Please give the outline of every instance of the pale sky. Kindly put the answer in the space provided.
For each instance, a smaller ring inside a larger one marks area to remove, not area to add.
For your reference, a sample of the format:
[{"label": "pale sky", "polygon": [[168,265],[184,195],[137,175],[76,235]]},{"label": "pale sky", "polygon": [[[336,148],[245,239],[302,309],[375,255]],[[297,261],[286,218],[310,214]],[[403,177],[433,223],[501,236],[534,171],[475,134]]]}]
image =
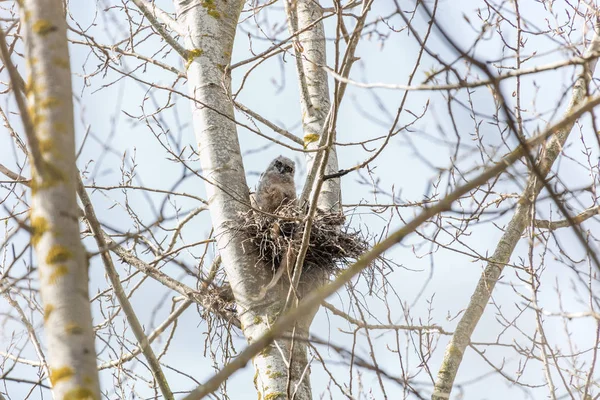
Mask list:
[{"label": "pale sky", "polygon": [[[126,115],[139,116],[147,88],[127,78],[97,92],[100,85],[119,77],[113,71],[104,80],[94,76],[83,91],[83,76],[98,67],[99,61],[83,46],[70,46],[76,107],[77,138],[80,145],[89,126],[89,134],[78,160],[79,169],[88,171],[98,185],[115,185],[121,180],[121,159],[130,167],[134,155],[137,166],[134,183],[167,190],[179,181],[184,168],[169,160],[146,125]],[[406,324],[407,306],[414,324],[437,324],[452,332],[468,301],[485,264],[457,252],[439,249],[430,256],[430,244],[420,248],[422,240],[414,234],[385,255],[405,268],[395,268],[386,276],[398,297],[390,296],[391,323]],[[454,149],[443,144],[442,139],[455,140],[445,99],[437,92],[410,92],[406,108],[419,115],[429,99],[429,110],[411,131],[398,134],[371,167],[381,189],[397,194],[397,201],[419,201],[432,190],[440,168],[449,168]],[[299,101],[294,60],[289,56],[264,62],[247,80],[238,101],[301,137]],[[356,53],[361,59],[355,65],[351,77],[359,82],[406,84],[419,48],[413,37],[405,32],[393,33],[382,43],[375,34],[361,42]],[[391,118],[377,106],[373,96],[375,92],[390,114],[396,112],[404,92],[382,89],[371,91],[349,86],[341,108],[337,129],[338,142],[355,142],[387,134],[387,128],[365,117],[365,113],[389,126]],[[163,361],[203,382],[214,373],[210,359],[203,357],[206,326],[193,305],[179,318],[178,329]],[[522,78],[527,134],[543,128],[561,99],[573,79],[573,67]],[[504,332],[497,320],[497,306],[507,318],[516,317],[523,302],[515,292],[528,293],[528,288],[507,268],[501,283],[494,289],[494,305],[489,305],[472,338],[476,342],[528,343],[513,327]],[[461,384],[468,383],[463,396],[469,399],[527,398],[524,392],[497,375],[486,375],[492,370],[472,349],[467,350],[452,398],[462,398]],[[550,312],[559,311],[555,288],[559,283],[568,312],[586,311],[585,296],[577,296],[577,285],[570,285],[573,273],[548,252],[539,300]],[[102,14],[109,1],[92,9],[89,4],[71,2],[71,14],[85,28],[95,19],[92,36],[100,43],[113,43],[129,34],[122,15],[116,24],[117,11],[110,12],[110,19]],[[151,331],[168,314],[173,294],[155,282],[146,282],[130,299],[147,331]],[[561,159],[558,174],[570,189],[588,185],[592,180],[575,161],[587,163],[579,136],[583,133],[597,166],[598,150],[587,124],[582,132],[575,127],[566,153],[575,160]],[[475,26],[481,25],[473,11],[477,2],[440,2],[439,22],[466,49],[477,35],[463,17],[463,12]],[[111,199],[125,199],[119,191],[95,193],[92,198],[101,222],[124,231],[138,230],[125,210]],[[492,221],[469,228],[470,235],[462,237],[466,244],[484,256],[492,253],[501,233],[500,229],[512,215],[510,211]],[[463,147],[456,158],[461,171],[475,175],[471,168],[482,163],[478,151],[473,152],[473,121],[467,111],[454,108],[456,121]],[[321,310],[313,323],[312,334],[350,350],[353,336],[339,331],[351,329],[346,322]],[[186,146],[196,147],[190,124],[190,105],[186,98],[177,98],[176,107],[161,114],[175,139],[180,137]],[[250,187],[254,188],[259,174],[273,157],[283,153],[301,163],[304,155],[273,146],[243,157]],[[399,217],[387,211],[377,216],[361,207],[353,213],[352,226],[378,236],[391,219],[390,231],[403,226]],[[376,199],[355,172],[342,179],[343,203],[375,202],[390,203],[393,199],[381,193]],[[395,333],[372,332],[378,365],[393,376],[400,376],[398,357],[386,348],[395,346]],[[556,50],[560,43],[541,36],[529,38],[522,52],[548,54],[533,61],[528,67],[565,59],[570,54]],[[256,399],[252,380],[254,372],[250,365],[230,378],[227,388],[230,399]],[[153,222],[165,196],[132,193],[128,201],[145,222]],[[572,339],[586,349],[596,333],[592,320],[580,319],[571,324]],[[504,358],[507,373],[514,377],[519,359],[511,349],[490,346],[485,354],[499,365]],[[205,238],[211,228],[208,213],[203,213],[184,229],[184,237],[191,242]],[[539,26],[554,25],[539,2],[521,2],[521,13]],[[340,168],[352,166],[370,156],[359,146],[338,146]],[[498,60],[506,54],[497,35],[479,45],[476,55],[484,60]],[[258,33],[250,21],[238,32],[233,62],[250,57],[247,32]],[[330,379],[318,362],[313,362],[311,379],[315,400],[325,393]],[[377,292],[360,300],[370,305],[374,323],[389,323],[386,309]],[[472,94],[478,112],[490,115],[495,111],[491,92],[483,86]],[[149,67],[147,72],[136,71],[134,75],[160,85],[171,85],[174,74]],[[1,163],[15,169],[11,140],[5,129],[0,126]],[[566,346],[561,319],[547,319],[548,338],[557,346]],[[106,286],[102,265],[96,256],[90,270],[92,295]],[[264,146],[268,143],[247,130],[238,129],[244,153]],[[197,384],[170,370],[164,369],[173,391],[192,390]],[[574,258],[584,253],[572,234],[565,230],[555,236]],[[372,388],[372,399],[384,398],[375,375],[360,369],[362,388]],[[204,182],[191,175],[176,190],[204,197]],[[428,45],[448,62],[456,58],[436,32]],[[483,142],[490,146],[501,143],[497,128],[484,122],[480,127]],[[442,336],[428,364],[435,378],[448,339]],[[536,362],[520,379],[535,385],[544,385],[541,364]],[[527,310],[519,320],[519,327],[530,335],[535,329],[533,313]],[[436,62],[426,55],[413,83],[418,85]],[[12,328],[19,333],[23,328],[14,320],[0,327],[0,342],[10,337]],[[369,348],[363,332],[358,334],[356,353],[369,361]],[[521,240],[511,262],[527,261],[527,240]],[[332,363],[329,368],[341,382],[347,382],[347,366]],[[404,390],[394,382],[384,381],[388,397],[400,398]],[[402,355],[411,369],[416,372],[421,361],[414,350]],[[196,200],[177,198],[177,205],[183,213],[199,206]],[[149,56],[158,45],[156,37],[137,47],[138,51]],[[520,191],[523,179],[516,183],[504,182],[495,187],[510,193]],[[371,13],[385,16],[391,2],[377,1]],[[350,301],[344,291],[328,300],[341,308]],[[18,366],[19,375],[35,379],[37,368]],[[537,211],[546,218],[558,214],[555,208],[547,203]],[[112,376],[105,370],[101,375],[103,390],[113,387]],[[182,269],[168,264],[162,271],[183,279]],[[15,383],[7,383],[13,400],[25,395]],[[589,196],[583,196],[580,205],[571,204],[577,213],[592,204]],[[152,396],[146,384],[141,381],[134,386],[139,395]],[[330,360],[340,360],[336,352],[320,347],[321,355]],[[162,61],[183,69],[182,63],[174,53]],[[269,46],[268,42],[252,39],[255,53]],[[426,20],[419,14],[415,19],[416,28],[423,34]],[[509,95],[515,88],[515,80],[506,80],[502,89]],[[398,211],[408,221],[418,209],[404,208]],[[546,398],[547,388],[531,389],[536,399]],[[422,369],[415,381],[429,383],[431,378]],[[423,162],[408,143],[413,143],[432,165]],[[238,89],[242,71],[234,71],[233,87]],[[333,38],[334,21],[326,22],[327,37]],[[123,59],[123,70],[138,65],[132,59]],[[154,99],[165,101],[166,92],[153,90]],[[234,345],[239,352],[246,341],[240,335]],[[579,25],[571,37],[574,42],[582,39]],[[89,252],[98,250],[89,238],[85,243]],[[505,140],[513,149],[518,141],[509,135]],[[156,3],[171,12],[171,4],[162,0]],[[181,259],[194,266],[193,258],[182,253]],[[404,112],[399,125],[408,122],[412,116]],[[96,324],[105,319],[95,309],[94,320]],[[116,356],[105,348],[101,360]],[[420,297],[414,301],[431,274],[431,280]],[[334,399],[343,398],[338,389],[331,388]],[[146,99],[147,112],[154,109],[151,98]],[[154,308],[164,300],[166,305],[153,315]],[[36,359],[30,348],[21,356]],[[116,263],[123,277],[127,265]],[[116,152],[103,153],[104,143]],[[150,376],[143,365],[135,370]],[[401,332],[399,338],[403,345],[408,338]],[[173,216],[172,207],[166,206],[166,215]],[[514,43],[513,31],[504,38]],[[161,349],[165,341],[159,340],[154,349]],[[300,190],[303,176],[295,176]],[[241,122],[248,123],[244,115],[236,114]],[[0,98],[3,108],[7,103],[6,95]],[[403,25],[399,18],[394,19],[397,28]],[[196,283],[188,277],[185,281],[192,287]],[[330,41],[330,66],[334,48]],[[440,185],[443,194],[448,176]],[[103,349],[103,343],[97,340],[97,350]],[[9,305],[0,302],[2,313]],[[525,170],[521,164],[511,172]],[[278,14],[272,13],[270,23],[275,21]],[[585,225],[598,228],[597,221]],[[359,287],[367,286],[361,277]],[[426,236],[433,229],[421,230]]]}]

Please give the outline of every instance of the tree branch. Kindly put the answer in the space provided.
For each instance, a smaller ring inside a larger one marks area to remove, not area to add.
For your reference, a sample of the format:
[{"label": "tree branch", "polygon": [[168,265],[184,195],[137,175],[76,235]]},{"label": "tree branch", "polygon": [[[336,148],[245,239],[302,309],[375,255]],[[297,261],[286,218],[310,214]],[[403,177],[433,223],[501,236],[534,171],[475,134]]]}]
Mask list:
[{"label": "tree branch", "polygon": [[174,398],[160,364],[153,351],[147,336],[145,334],[142,326],[120,282],[120,279],[109,253],[104,235],[90,199],[85,189],[80,175],[77,174],[78,182],[77,192],[84,208],[86,222],[92,232],[98,248],[101,252],[101,257],[114,292],[118,300],[144,356],[148,362],[149,369],[157,382],[163,397],[168,400],[173,400]]},{"label": "tree branch", "polygon": [[541,220],[536,219],[534,223],[537,228],[551,230],[555,230],[560,228],[569,227],[573,226],[573,223],[580,224],[588,219],[600,214],[600,206],[596,206],[587,209],[579,214],[571,218],[571,220],[566,219],[557,221]]}]

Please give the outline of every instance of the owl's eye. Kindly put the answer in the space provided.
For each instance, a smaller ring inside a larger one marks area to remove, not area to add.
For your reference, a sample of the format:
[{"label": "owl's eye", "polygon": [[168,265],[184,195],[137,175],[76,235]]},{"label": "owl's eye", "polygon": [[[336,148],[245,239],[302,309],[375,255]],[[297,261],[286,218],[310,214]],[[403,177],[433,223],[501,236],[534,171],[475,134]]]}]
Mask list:
[{"label": "owl's eye", "polygon": [[285,166],[283,170],[284,173],[293,173],[294,169],[290,166]]},{"label": "owl's eye", "polygon": [[281,169],[282,165],[283,164],[279,161],[276,161],[274,165],[276,168]]}]

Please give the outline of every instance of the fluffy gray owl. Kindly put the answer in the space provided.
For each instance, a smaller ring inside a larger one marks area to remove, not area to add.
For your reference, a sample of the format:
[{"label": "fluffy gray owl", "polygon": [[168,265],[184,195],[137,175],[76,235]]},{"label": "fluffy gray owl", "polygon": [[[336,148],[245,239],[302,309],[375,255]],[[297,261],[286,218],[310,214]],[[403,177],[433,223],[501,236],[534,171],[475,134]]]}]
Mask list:
[{"label": "fluffy gray owl", "polygon": [[292,204],[296,201],[296,195],[294,179],[295,167],[295,163],[290,159],[283,156],[279,156],[272,161],[260,178],[256,194],[256,203],[261,210],[271,213],[274,213],[280,206]]}]

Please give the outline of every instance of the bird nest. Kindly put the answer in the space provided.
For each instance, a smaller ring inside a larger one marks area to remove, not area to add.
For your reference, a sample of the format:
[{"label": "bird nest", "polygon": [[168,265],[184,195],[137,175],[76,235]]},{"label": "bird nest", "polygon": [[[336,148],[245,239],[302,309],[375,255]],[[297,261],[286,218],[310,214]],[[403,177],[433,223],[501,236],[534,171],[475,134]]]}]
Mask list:
[{"label": "bird nest", "polygon": [[[306,222],[302,221],[303,211],[296,207],[288,206],[278,211],[278,217],[252,211],[241,216],[239,230],[245,234],[244,245],[244,251],[258,252],[258,258],[274,272],[279,268],[283,259],[291,254],[295,257],[301,248]],[[309,243],[304,262],[303,272],[308,272],[315,269],[331,274],[335,274],[354,261],[369,248],[369,243],[360,232],[344,225],[345,219],[344,215],[337,213],[327,213],[318,211],[312,221]]]}]

